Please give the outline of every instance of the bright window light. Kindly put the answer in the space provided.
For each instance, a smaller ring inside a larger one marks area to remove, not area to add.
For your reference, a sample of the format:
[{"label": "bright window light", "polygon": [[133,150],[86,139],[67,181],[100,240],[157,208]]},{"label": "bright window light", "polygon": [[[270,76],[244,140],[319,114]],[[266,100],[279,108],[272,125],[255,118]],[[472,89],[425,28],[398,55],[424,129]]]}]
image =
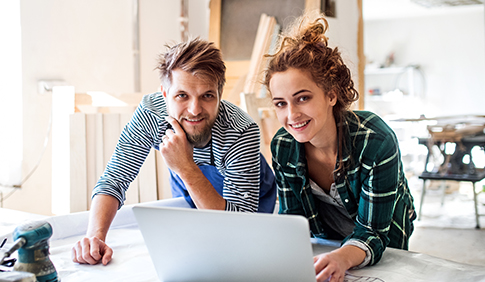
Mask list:
[{"label": "bright window light", "polygon": [[0,87],[0,129],[2,133],[0,140],[0,190],[3,186],[20,185],[22,176],[21,172],[23,143],[23,130],[22,83],[21,54],[20,1],[21,0],[11,0],[9,1],[0,1],[0,33],[3,39],[0,45],[0,76],[1,80]]}]

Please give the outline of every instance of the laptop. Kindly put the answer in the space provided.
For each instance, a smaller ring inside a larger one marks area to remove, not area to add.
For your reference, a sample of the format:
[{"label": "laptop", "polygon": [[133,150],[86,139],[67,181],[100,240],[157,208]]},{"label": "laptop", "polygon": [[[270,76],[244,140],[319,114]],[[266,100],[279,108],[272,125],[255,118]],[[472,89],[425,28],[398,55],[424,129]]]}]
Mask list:
[{"label": "laptop", "polygon": [[166,207],[143,206],[134,206],[133,211],[159,278],[162,281],[265,281],[316,281],[313,263],[313,256],[308,223],[304,216],[246,213]]}]

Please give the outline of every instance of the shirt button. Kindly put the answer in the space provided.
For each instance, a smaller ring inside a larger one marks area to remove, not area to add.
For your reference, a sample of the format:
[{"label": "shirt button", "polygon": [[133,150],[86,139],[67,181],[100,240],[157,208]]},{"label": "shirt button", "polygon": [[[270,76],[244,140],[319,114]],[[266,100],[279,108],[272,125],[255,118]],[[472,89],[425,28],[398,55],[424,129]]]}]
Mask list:
[{"label": "shirt button", "polygon": [[243,193],[243,198],[248,198],[249,197],[249,193],[247,192],[245,193]]}]

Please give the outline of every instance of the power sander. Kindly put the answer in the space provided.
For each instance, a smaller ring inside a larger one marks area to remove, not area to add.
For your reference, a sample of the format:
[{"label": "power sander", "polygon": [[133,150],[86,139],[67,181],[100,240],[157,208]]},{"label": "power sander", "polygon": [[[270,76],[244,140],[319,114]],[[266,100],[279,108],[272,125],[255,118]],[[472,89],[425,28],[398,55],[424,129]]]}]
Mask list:
[{"label": "power sander", "polygon": [[34,274],[37,282],[57,282],[58,280],[57,272],[52,262],[49,257],[49,248],[48,241],[52,234],[52,227],[47,221],[34,221],[18,226],[14,231],[13,236],[14,244],[4,255],[0,260],[0,266],[13,253],[18,249],[18,259],[14,266],[14,270],[9,273],[10,276],[20,276],[25,275],[25,272]]}]

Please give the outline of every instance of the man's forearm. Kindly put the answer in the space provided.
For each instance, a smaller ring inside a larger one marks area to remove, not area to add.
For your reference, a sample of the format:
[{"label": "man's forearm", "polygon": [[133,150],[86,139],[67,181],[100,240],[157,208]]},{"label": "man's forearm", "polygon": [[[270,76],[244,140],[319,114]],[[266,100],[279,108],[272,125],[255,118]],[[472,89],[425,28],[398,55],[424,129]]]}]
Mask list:
[{"label": "man's forearm", "polygon": [[208,179],[204,175],[198,167],[194,163],[194,166],[189,167],[188,166],[180,176],[184,183],[195,205],[200,209],[204,209],[225,210],[226,205],[225,199],[220,195],[217,192]]},{"label": "man's forearm", "polygon": [[92,237],[94,236],[104,241],[105,241],[107,233],[113,219],[116,214],[119,204],[118,200],[112,196],[106,195],[97,195],[93,198],[90,211],[89,222],[86,237]]}]

